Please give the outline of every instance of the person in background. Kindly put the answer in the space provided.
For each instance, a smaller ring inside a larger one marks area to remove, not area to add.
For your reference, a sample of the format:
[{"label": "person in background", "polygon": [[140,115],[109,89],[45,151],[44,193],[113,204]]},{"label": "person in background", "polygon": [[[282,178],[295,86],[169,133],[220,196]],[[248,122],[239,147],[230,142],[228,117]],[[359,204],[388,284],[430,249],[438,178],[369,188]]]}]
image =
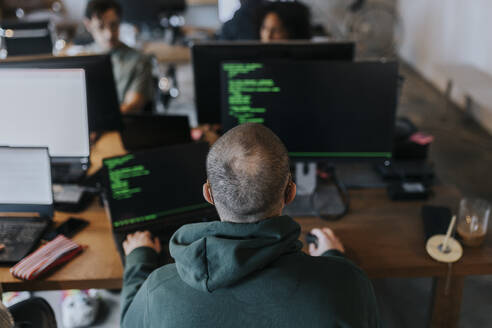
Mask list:
[{"label": "person in background", "polygon": [[120,22],[122,15],[122,9],[119,3],[114,0],[90,0],[85,11],[84,25],[94,39],[94,43],[89,45],[84,48],[84,53],[110,53],[112,61],[115,79],[120,105],[120,109],[123,114],[141,111],[152,104],[153,100],[152,64],[150,58],[120,41],[119,36]]},{"label": "person in background", "polygon": [[303,39],[309,39],[312,37],[311,28],[311,17],[309,8],[305,5],[299,2],[271,2],[266,4],[259,9],[259,13],[257,17],[257,34],[260,40],[264,42]]},{"label": "person in background", "polygon": [[234,41],[243,40],[257,40],[258,38],[256,22],[257,10],[263,4],[263,0],[240,0],[241,6],[235,13],[232,19],[224,23],[219,33],[218,38],[222,40]]}]

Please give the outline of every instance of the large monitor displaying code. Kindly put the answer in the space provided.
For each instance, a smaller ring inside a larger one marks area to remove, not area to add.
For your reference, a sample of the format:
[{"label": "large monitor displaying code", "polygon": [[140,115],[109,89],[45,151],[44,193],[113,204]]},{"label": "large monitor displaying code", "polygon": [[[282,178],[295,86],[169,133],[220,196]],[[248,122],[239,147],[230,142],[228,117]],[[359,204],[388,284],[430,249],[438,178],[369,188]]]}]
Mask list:
[{"label": "large monitor displaying code", "polygon": [[287,61],[274,61],[223,62],[221,66],[221,98],[223,127],[225,131],[239,124],[250,122],[265,124],[277,134],[285,144],[291,157],[310,158],[355,159],[390,158],[391,156],[396,105],[398,68],[396,63],[368,62],[331,62]]},{"label": "large monitor displaying code", "polygon": [[113,227],[118,228],[133,226],[140,223],[146,223],[179,215],[193,214],[200,210],[213,207],[204,200],[202,193],[202,186],[206,179],[206,168],[205,164],[208,151],[208,145],[204,143],[189,143],[191,144],[180,145],[129,154],[104,160],[105,173],[108,186],[108,193],[106,199],[108,204]]}]

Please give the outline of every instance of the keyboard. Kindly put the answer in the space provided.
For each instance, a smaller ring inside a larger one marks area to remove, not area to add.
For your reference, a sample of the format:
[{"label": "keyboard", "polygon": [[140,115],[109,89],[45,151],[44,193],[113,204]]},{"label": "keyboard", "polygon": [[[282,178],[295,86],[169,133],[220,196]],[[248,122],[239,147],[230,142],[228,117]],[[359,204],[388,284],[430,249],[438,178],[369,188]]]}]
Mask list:
[{"label": "keyboard", "polygon": [[5,249],[0,252],[0,263],[10,263],[19,261],[29,253],[37,244],[50,221],[38,218],[19,218],[15,217],[9,218],[2,217],[0,220],[0,243],[5,244]]},{"label": "keyboard", "polygon": [[[158,237],[160,241],[161,245],[162,252],[159,256],[159,265],[164,265],[170,263],[171,259],[170,258],[168,246],[170,240],[173,234],[180,226],[176,226],[174,227],[168,227],[168,229],[159,230],[155,230],[151,229],[151,233],[154,237]],[[128,232],[113,232],[114,238],[116,245],[118,251],[123,264],[125,263],[125,258],[124,251],[122,245],[123,242],[126,238],[128,233],[132,233],[133,231]]]}]

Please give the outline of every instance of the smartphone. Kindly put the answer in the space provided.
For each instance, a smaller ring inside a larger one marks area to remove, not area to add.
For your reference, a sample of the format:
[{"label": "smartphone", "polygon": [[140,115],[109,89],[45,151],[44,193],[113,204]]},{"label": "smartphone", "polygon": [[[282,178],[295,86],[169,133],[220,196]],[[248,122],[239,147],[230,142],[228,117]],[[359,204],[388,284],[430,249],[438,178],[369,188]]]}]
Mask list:
[{"label": "smartphone", "polygon": [[452,213],[449,207],[438,206],[424,205],[421,212],[422,214],[424,230],[426,240],[435,235],[440,234],[446,234],[447,230],[452,218]]},{"label": "smartphone", "polygon": [[68,238],[72,238],[76,234],[88,225],[89,223],[88,221],[80,218],[71,217],[64,222],[55,229],[48,232],[44,235],[43,239],[48,241],[52,240],[59,235],[62,234]]}]

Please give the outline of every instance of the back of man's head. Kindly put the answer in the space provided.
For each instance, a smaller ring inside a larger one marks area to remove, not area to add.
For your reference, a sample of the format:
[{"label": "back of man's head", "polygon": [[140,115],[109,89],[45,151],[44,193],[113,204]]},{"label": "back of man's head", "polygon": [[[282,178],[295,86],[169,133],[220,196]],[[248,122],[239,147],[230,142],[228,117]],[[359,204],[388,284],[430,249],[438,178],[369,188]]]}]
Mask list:
[{"label": "back of man's head", "polygon": [[122,8],[119,2],[112,0],[90,0],[87,5],[85,13],[85,17],[90,20],[94,17],[100,18],[103,14],[109,10],[113,9],[121,19],[122,13]]},{"label": "back of man's head", "polygon": [[207,158],[207,174],[212,194],[218,213],[223,221],[240,222],[255,222],[278,214],[284,203],[287,187],[290,177],[289,162],[287,150],[279,138],[270,130],[263,125],[248,123],[240,125],[224,134],[212,147]]}]

